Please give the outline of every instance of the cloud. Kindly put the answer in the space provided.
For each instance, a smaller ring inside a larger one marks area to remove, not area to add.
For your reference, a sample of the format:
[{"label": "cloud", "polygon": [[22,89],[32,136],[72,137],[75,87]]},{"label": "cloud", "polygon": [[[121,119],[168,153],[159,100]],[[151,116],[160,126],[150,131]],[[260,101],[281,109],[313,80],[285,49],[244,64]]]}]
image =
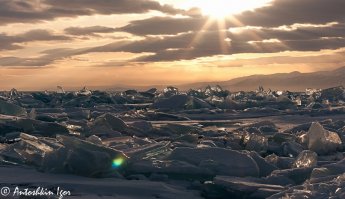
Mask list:
[{"label": "cloud", "polygon": [[39,20],[48,20],[53,18],[50,13],[42,12],[37,5],[40,1],[30,1],[8,0],[0,0],[0,24],[7,24],[11,23],[20,22],[24,23],[27,22],[31,22]]},{"label": "cloud", "polygon": [[35,41],[43,41],[62,40],[70,40],[71,38],[67,36],[61,35],[56,35],[46,30],[38,29],[34,30],[31,30],[22,34],[20,34],[14,37],[17,37],[19,41],[21,40],[22,42]]},{"label": "cloud", "polygon": [[342,51],[330,54],[315,55],[301,56],[290,56],[284,55],[284,56],[273,54],[272,56],[268,57],[264,57],[245,59],[235,59],[218,61],[206,62],[206,63],[220,67],[241,67],[249,65],[259,65],[282,64],[323,64],[332,63],[339,64],[344,63],[345,53],[344,49]]},{"label": "cloud", "polygon": [[0,25],[12,23],[35,23],[45,21],[53,20],[60,17],[74,17],[87,15],[102,14],[106,15],[115,14],[132,14],[145,13],[154,10],[169,14],[173,14],[185,13],[186,11],[175,8],[169,5],[162,5],[155,1],[149,0],[96,0],[98,1],[90,0],[33,0],[29,1],[15,0],[0,0]]},{"label": "cloud", "polygon": [[[172,35],[192,31],[197,31],[201,30],[203,26],[204,26],[208,19],[209,18],[200,16],[196,17],[179,18],[169,17],[155,17],[147,19],[141,20],[132,21],[127,25],[123,27],[117,29],[117,30],[126,32],[131,33],[137,35]],[[213,29],[218,28],[214,22],[208,29]]]},{"label": "cloud", "polygon": [[13,38],[5,34],[0,33],[0,42],[1,44],[0,48],[0,52],[2,50],[13,50],[22,48],[21,46],[14,43],[13,42]]},{"label": "cloud", "polygon": [[31,30],[27,32],[20,34],[12,36],[6,34],[0,33],[0,41],[1,45],[0,46],[0,50],[13,50],[23,48],[20,44],[22,43],[36,41],[53,41],[70,40],[71,38],[67,36],[54,34],[46,30],[37,29],[35,30]]},{"label": "cloud", "polygon": [[0,57],[0,66],[11,67],[16,67],[20,66],[25,67],[38,67],[47,66],[53,64],[55,61],[70,57],[76,55],[84,54],[86,49],[79,49],[63,48],[60,48],[56,49],[48,50],[41,52],[42,55],[38,57],[32,58],[11,57]]},{"label": "cloud", "polygon": [[64,9],[69,8],[76,8],[81,7],[84,9],[88,9],[95,13],[100,14],[115,14],[138,13],[145,13],[152,10],[155,10],[170,14],[178,14],[183,11],[168,5],[162,5],[156,1],[146,0],[96,0],[98,1],[92,0],[57,0],[59,1],[53,0],[45,0],[45,3],[56,8]]},{"label": "cloud", "polygon": [[[236,41],[252,41],[273,39],[286,40],[300,40],[317,39],[323,37],[345,37],[345,23],[333,23],[329,25],[318,24],[314,25],[308,24],[300,24],[295,27],[289,29],[285,28],[271,27],[251,27],[243,28],[243,30],[236,32],[229,32],[229,38]],[[207,18],[202,17],[192,18],[155,17],[154,17],[148,19],[133,21],[128,25],[116,29],[118,30],[141,36],[152,35],[173,35],[190,32],[211,31],[220,29],[216,21],[212,22],[207,22]],[[229,27],[223,27],[224,31],[229,29]],[[205,25],[206,23],[210,23],[205,27]]]},{"label": "cloud", "polygon": [[234,31],[230,31],[230,38],[237,41],[249,41],[266,40],[274,38],[282,41],[287,40],[306,40],[317,39],[326,37],[330,38],[331,37],[345,37],[345,24],[333,24],[329,26],[316,25],[314,26],[301,25],[293,29],[275,28],[262,28],[258,27],[241,29]]},{"label": "cloud", "polygon": [[[302,0],[275,0],[268,6],[257,9],[253,11],[248,11],[225,19],[224,25],[224,29],[236,27],[255,26],[257,27],[268,28],[298,24],[325,24],[331,22],[345,23],[345,16],[343,10],[345,6],[345,0]],[[163,17],[153,17],[148,19],[132,21],[126,26],[119,28],[119,30],[138,35],[152,35],[175,34],[185,32],[201,30],[209,20],[207,16],[196,15],[182,18],[171,17],[167,16]],[[213,21],[208,29],[212,30],[217,29],[217,21]]]},{"label": "cloud", "polygon": [[253,11],[248,11],[243,13],[236,16],[237,19],[245,25],[250,26],[275,27],[285,25],[291,25],[296,23],[300,23],[321,24],[338,21],[345,21],[344,9],[345,5],[345,1],[343,0],[286,0],[276,0],[271,3],[271,6],[259,8]]},{"label": "cloud", "polygon": [[155,62],[170,61],[186,60],[190,60],[203,57],[219,55],[227,55],[243,53],[272,53],[288,51],[319,51],[325,49],[337,49],[345,46],[345,38],[337,39],[331,38],[329,39],[322,39],[299,41],[286,41],[285,43],[275,42],[258,42],[254,44],[250,44],[246,42],[231,42],[224,52],[219,46],[212,43],[205,42],[191,49],[184,48],[173,50],[164,50],[158,51],[153,55],[139,58],[135,61]]},{"label": "cloud", "polygon": [[[345,6],[345,0],[275,0],[269,6],[246,12],[225,20],[224,27],[219,27],[217,20],[211,21],[206,17],[201,15],[198,10],[185,11],[177,9],[167,5],[162,5],[155,1],[145,0],[40,0],[27,1],[11,0],[0,0],[0,23],[25,22],[32,21],[49,20],[59,17],[73,17],[82,15],[105,14],[103,15],[133,13],[145,13],[151,10],[155,10],[174,15],[179,13],[190,14],[189,16],[163,16],[140,20],[135,20],[120,28],[116,28],[100,26],[82,27],[70,27],[63,30],[69,35],[96,36],[100,33],[109,33],[121,31],[141,36],[141,40],[132,40],[124,38],[118,41],[104,45],[79,49],[58,49],[42,52],[41,57],[29,58],[4,57],[0,58],[0,65],[7,66],[23,65],[28,66],[42,66],[51,64],[58,60],[78,55],[96,52],[114,52],[149,53],[150,55],[140,57],[128,62],[159,62],[188,60],[219,55],[229,55],[241,53],[273,53],[287,51],[319,51],[325,49],[338,49],[345,46],[345,16],[342,11]],[[1,49],[11,50],[21,48],[22,43],[34,41],[67,40],[70,36],[53,34],[45,30],[35,30],[19,35],[10,36],[5,34],[0,34]],[[241,31],[227,31],[229,29],[238,27]]]},{"label": "cloud", "polygon": [[0,58],[0,65],[3,66],[34,66],[32,67],[45,66],[47,65],[51,62],[48,62],[43,58],[42,57],[38,59],[32,58],[28,58],[10,57],[4,57]]},{"label": "cloud", "polygon": [[100,26],[92,26],[90,27],[70,27],[63,30],[67,33],[67,34],[81,36],[89,35],[90,36],[97,36],[96,33],[111,33],[116,31],[116,29],[115,28]]},{"label": "cloud", "polygon": [[[133,60],[127,60],[130,62],[160,62],[188,60],[219,55],[227,55],[243,53],[273,53],[287,51],[319,51],[325,49],[337,49],[345,46],[345,37],[314,37],[293,40],[290,35],[286,40],[279,40],[275,39],[271,40],[256,40],[253,42],[251,37],[246,38],[243,35],[241,39],[235,38],[233,33],[226,31],[204,31],[202,32],[192,32],[180,34],[175,36],[153,37],[145,37],[144,39],[135,41],[129,40],[125,40],[95,47],[84,48],[80,49],[55,49],[43,52],[41,57],[30,59],[15,59],[11,58],[9,63],[8,57],[0,59],[0,65],[20,65],[31,66],[35,65],[42,66],[51,64],[55,61],[74,56],[96,52],[100,53],[105,52],[113,52],[146,53],[151,54],[147,56],[142,56]],[[226,40],[223,38],[229,38]]]},{"label": "cloud", "polygon": [[[154,53],[153,55],[142,57],[135,61],[145,61],[149,62],[188,60],[208,56],[244,53],[269,53],[287,51],[318,51],[324,49],[337,49],[345,46],[345,37],[327,37],[327,34],[315,36],[313,32],[299,39],[295,34],[300,34],[289,31],[290,36],[286,32],[279,30],[276,32],[272,31],[269,35],[275,34],[279,39],[269,40],[254,37],[249,33],[242,35],[242,33],[236,34],[225,31],[214,31],[192,32],[180,34],[176,36],[154,37],[148,37],[142,40],[137,41],[119,42],[93,48],[88,51],[93,52],[121,52],[119,51],[135,53]],[[248,42],[250,41],[257,41],[255,42]]]}]

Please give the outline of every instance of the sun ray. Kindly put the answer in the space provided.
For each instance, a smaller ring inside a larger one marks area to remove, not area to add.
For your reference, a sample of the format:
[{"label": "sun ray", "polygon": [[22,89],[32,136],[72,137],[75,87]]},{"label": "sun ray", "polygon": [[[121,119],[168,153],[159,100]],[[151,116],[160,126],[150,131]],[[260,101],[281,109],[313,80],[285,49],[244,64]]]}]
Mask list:
[{"label": "sun ray", "polygon": [[[203,12],[204,14],[208,15],[208,19],[199,31],[195,33],[195,35],[191,42],[188,45],[184,55],[182,56],[188,57],[189,53],[193,51],[193,49],[203,37],[205,33],[212,25],[216,25],[218,33],[219,46],[221,54],[226,55],[230,53],[231,49],[231,38],[228,38],[228,30],[229,26],[240,27],[244,27],[245,25],[233,15],[233,14],[263,6],[271,0],[255,0],[255,3],[251,0],[244,2],[239,3],[238,1],[220,0],[209,2],[200,2],[199,0],[198,6]],[[250,33],[255,41],[262,41],[261,37],[254,32]],[[256,45],[259,49],[261,45],[253,44],[251,45]],[[232,6],[230,10],[228,9],[230,4]]]},{"label": "sun ray", "polygon": [[217,22],[218,26],[219,40],[219,46],[220,44],[222,54],[229,54],[229,52],[230,42],[226,40],[228,39],[227,34],[227,30],[225,22],[225,20],[218,20]]},{"label": "sun ray", "polygon": [[194,45],[202,38],[203,34],[214,22],[213,20],[209,19],[208,19],[201,29],[198,31],[192,41],[189,43],[188,48],[193,48]]}]

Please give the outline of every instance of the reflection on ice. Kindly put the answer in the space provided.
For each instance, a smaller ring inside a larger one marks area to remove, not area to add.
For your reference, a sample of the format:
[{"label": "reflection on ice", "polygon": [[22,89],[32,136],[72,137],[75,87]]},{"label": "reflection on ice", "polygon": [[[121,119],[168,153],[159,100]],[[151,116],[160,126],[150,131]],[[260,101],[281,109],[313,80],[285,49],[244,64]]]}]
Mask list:
[{"label": "reflection on ice", "polygon": [[304,150],[306,151],[302,151],[298,157],[297,157],[295,162],[294,163],[294,167],[298,168],[307,167],[313,167],[317,165],[317,157],[318,157],[316,153],[312,151]]},{"label": "reflection on ice", "polygon": [[319,123],[313,123],[310,128],[307,134],[308,148],[313,151],[314,151],[319,154],[327,154],[333,152],[334,152],[341,147],[342,142],[338,134],[324,129],[322,125]]}]

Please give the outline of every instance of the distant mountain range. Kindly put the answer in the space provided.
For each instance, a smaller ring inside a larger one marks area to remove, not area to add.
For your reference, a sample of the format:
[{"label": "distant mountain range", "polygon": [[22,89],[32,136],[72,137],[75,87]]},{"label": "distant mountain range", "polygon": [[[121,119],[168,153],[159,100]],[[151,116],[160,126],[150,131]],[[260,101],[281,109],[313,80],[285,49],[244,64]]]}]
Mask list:
[{"label": "distant mountain range", "polygon": [[292,73],[280,73],[268,75],[254,75],[237,78],[231,80],[218,82],[202,82],[189,84],[179,85],[177,87],[182,90],[187,90],[191,88],[197,89],[198,88],[204,88],[208,85],[220,85],[223,89],[227,89],[231,91],[238,91],[242,90],[245,91],[254,90],[258,88],[259,86],[263,86],[265,89],[280,90],[301,91],[305,91],[306,88],[328,88],[338,86],[345,85],[345,67],[342,67],[335,70],[329,71],[322,71],[310,73],[290,72]]},{"label": "distant mountain range", "polygon": [[[296,71],[289,73],[279,73],[267,75],[254,75],[242,77],[237,78],[226,81],[212,82],[199,82],[187,84],[177,85],[162,85],[140,86],[117,85],[116,87],[112,86],[94,87],[89,87],[89,89],[95,90],[97,89],[110,91],[111,90],[122,91],[130,89],[134,89],[142,91],[147,90],[151,88],[156,88],[160,90],[164,89],[168,86],[174,86],[178,88],[183,91],[186,91],[192,88],[195,89],[204,88],[209,85],[213,86],[220,85],[224,89],[232,91],[252,91],[258,89],[259,86],[263,86],[265,90],[266,89],[278,90],[301,91],[305,91],[306,88],[328,88],[338,86],[345,86],[345,67],[342,67],[335,70],[329,71],[322,71],[310,73],[301,73]],[[81,88],[68,88],[71,90],[77,90]]]}]

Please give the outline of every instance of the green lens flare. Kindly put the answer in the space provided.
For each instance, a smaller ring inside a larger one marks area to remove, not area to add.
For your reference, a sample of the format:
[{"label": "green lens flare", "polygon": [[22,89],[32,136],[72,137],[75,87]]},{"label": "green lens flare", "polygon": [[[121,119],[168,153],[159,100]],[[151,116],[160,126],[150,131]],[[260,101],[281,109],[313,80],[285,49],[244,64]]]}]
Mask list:
[{"label": "green lens flare", "polygon": [[121,158],[117,158],[112,161],[112,167],[115,168],[119,168],[124,162],[125,161],[124,158],[120,157]]}]

